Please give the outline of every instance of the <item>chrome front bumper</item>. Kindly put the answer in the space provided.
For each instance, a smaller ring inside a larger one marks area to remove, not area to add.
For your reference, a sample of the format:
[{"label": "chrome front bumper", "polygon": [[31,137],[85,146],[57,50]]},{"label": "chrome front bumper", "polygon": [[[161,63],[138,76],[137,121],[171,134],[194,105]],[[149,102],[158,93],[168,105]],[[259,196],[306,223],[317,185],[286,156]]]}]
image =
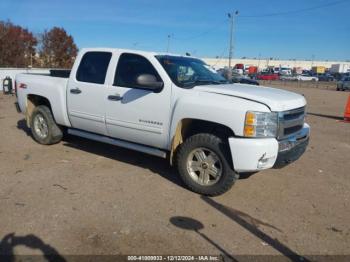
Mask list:
[{"label": "chrome front bumper", "polygon": [[278,155],[275,163],[273,167],[276,168],[281,168],[295,161],[301,157],[306,150],[307,147],[309,142],[310,131],[310,127],[309,125],[305,123],[302,129],[297,133],[283,140],[279,141],[278,147],[279,145]]}]

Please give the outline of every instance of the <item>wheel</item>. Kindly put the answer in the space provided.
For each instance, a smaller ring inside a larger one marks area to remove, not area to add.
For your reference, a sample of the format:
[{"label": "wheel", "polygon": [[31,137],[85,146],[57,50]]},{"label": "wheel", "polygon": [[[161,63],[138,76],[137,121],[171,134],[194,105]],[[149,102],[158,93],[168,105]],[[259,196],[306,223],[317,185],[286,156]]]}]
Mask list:
[{"label": "wheel", "polygon": [[38,143],[48,145],[58,143],[62,139],[63,135],[62,131],[55,122],[51,112],[47,106],[42,105],[36,107],[33,111],[31,118],[31,130],[33,137]]},{"label": "wheel", "polygon": [[210,196],[218,196],[228,191],[239,177],[239,175],[232,169],[230,152],[227,144],[220,138],[211,134],[197,134],[188,138],[185,142],[180,145],[176,155],[175,164],[182,180],[189,189],[200,194]]}]

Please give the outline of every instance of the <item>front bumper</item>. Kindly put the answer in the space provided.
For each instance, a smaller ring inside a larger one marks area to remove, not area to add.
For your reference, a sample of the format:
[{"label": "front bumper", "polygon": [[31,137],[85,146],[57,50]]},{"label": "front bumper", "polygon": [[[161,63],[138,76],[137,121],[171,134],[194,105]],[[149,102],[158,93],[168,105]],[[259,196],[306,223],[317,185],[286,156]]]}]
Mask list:
[{"label": "front bumper", "polygon": [[278,156],[274,165],[273,168],[281,168],[299,159],[303,154],[305,152],[309,142],[310,130],[310,129],[309,125],[305,124],[302,130],[300,131],[295,135],[285,140],[280,141],[279,144],[279,151]]},{"label": "front bumper", "polygon": [[279,141],[274,138],[237,138],[233,137],[229,138],[229,144],[231,152],[234,169],[237,173],[250,172],[254,172],[271,168],[280,168],[300,158],[300,157],[305,151],[308,144],[310,132],[310,128],[308,124],[304,124],[303,128],[296,134],[284,140]]}]

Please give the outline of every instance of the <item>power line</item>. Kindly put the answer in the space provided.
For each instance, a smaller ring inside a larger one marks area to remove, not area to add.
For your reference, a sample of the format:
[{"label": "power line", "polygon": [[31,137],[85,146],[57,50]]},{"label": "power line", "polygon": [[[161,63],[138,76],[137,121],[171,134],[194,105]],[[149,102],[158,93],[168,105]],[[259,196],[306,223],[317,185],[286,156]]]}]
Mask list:
[{"label": "power line", "polygon": [[344,2],[349,2],[349,0],[337,0],[339,1],[335,1],[327,3],[314,6],[306,8],[299,9],[281,12],[273,13],[269,13],[258,15],[242,15],[239,17],[246,18],[252,18],[269,17],[282,15],[300,13],[310,11],[323,8],[326,7],[337,5]]},{"label": "power line", "polygon": [[[240,18],[257,18],[270,17],[283,15],[294,14],[310,11],[336,5],[346,2],[350,2],[350,0],[338,0],[310,7],[293,10],[285,11],[283,12],[269,13],[257,15],[240,15]],[[202,37],[216,30],[220,27],[225,23],[227,23],[226,19],[216,24],[212,27],[198,34],[193,35],[188,37],[179,38],[172,35],[172,40],[186,41]],[[168,35],[168,45],[167,49],[169,49],[170,39]]]},{"label": "power line", "polygon": [[223,21],[221,21],[214,26],[207,30],[201,33],[184,38],[173,37],[172,39],[177,40],[185,41],[190,40],[201,37],[215,30],[219,27],[225,23],[227,23],[227,21],[225,20]]},{"label": "power line", "polygon": [[220,55],[219,57],[218,55],[217,61],[212,65],[215,66],[220,62],[221,62],[221,61],[223,58],[225,53],[227,52],[228,48],[225,48]]},{"label": "power line", "polygon": [[[282,12],[270,13],[263,14],[257,15],[240,15],[240,18],[257,18],[270,17],[283,15],[300,13],[314,10],[323,8],[340,4],[346,2],[350,2],[349,0],[340,0],[336,1],[330,2],[327,3],[314,6],[305,8],[287,11]],[[214,26],[198,34],[187,37],[172,37],[173,40],[177,40],[184,41],[191,40],[193,39],[202,37],[214,31],[227,22],[226,20],[222,21],[221,21]]]}]

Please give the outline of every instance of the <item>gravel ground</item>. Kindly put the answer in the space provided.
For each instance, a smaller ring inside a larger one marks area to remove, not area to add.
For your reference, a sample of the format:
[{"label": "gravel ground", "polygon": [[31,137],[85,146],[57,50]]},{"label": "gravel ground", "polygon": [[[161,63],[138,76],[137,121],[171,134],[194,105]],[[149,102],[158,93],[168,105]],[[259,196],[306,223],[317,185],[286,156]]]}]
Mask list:
[{"label": "gravel ground", "polygon": [[348,93],[335,91],[328,88],[307,88],[283,83],[282,87],[305,95],[308,101],[308,113],[307,122],[311,125],[312,135],[308,150],[300,160],[281,170],[269,170],[241,178],[229,192],[219,197],[211,198],[202,197],[187,190],[165,160],[131,151],[74,137],[68,137],[58,145],[42,146],[33,141],[21,115],[16,113],[14,106],[15,97],[0,95],[0,252],[11,254],[35,254],[48,253],[65,255],[86,254],[102,255],[111,254],[152,254],[175,255],[225,254],[234,257],[241,255],[299,255],[307,257],[311,255],[350,255],[350,171],[350,124],[339,121],[343,114]]}]

